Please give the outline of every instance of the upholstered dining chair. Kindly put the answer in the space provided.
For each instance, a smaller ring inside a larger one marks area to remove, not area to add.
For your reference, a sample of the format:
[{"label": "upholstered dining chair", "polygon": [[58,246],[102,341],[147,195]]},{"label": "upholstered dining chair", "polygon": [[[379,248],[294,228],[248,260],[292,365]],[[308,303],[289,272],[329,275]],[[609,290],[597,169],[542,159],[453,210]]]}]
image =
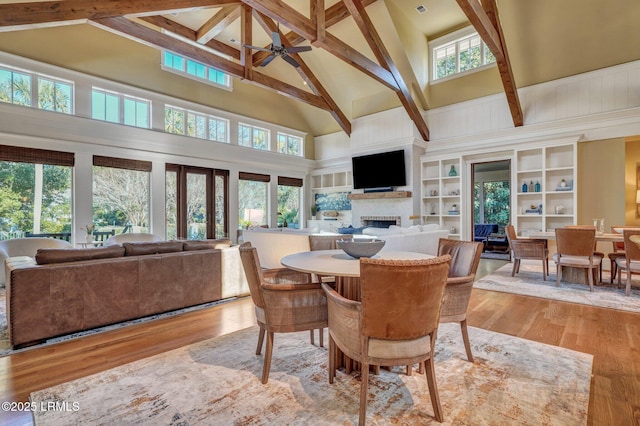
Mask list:
[{"label": "upholstered dining chair", "polygon": [[319,329],[322,337],[322,329],[327,327],[327,307],[326,298],[319,283],[311,282],[310,274],[302,273],[286,268],[282,268],[263,270],[260,266],[256,248],[252,247],[248,243],[239,248],[240,255],[254,305],[258,325],[260,329],[256,355],[261,354],[265,333],[267,338],[262,377],[262,384],[268,383],[274,340],[274,333],[285,333]]},{"label": "upholstered dining chair", "polygon": [[[592,225],[568,225],[564,227],[566,228],[583,229],[593,229],[597,231],[596,226]],[[598,252],[597,249],[597,240],[595,240],[594,243],[593,252],[594,250],[594,256],[600,256],[603,260],[605,256],[603,252]],[[602,281],[602,263],[600,263],[599,270],[599,280]]]},{"label": "upholstered dining chair", "polygon": [[424,364],[430,397],[436,420],[442,423],[443,417],[437,387],[433,359],[436,336],[451,256],[446,255],[424,260],[395,260],[360,258],[361,301],[347,300],[327,284],[321,284],[327,296],[329,319],[329,382],[333,383],[335,377],[337,348],[361,365],[361,380],[359,424],[364,426],[366,418],[369,366],[399,366],[417,363]]},{"label": "upholstered dining chair", "polygon": [[354,236],[350,234],[330,235],[325,235],[309,234],[309,245],[311,251],[320,250],[331,250],[338,249],[337,242],[339,240],[351,240]]},{"label": "upholstered dining chair", "polygon": [[603,255],[594,254],[595,236],[596,228],[555,228],[557,251],[553,257],[557,268],[556,281],[556,285],[559,286],[563,271],[563,267],[583,268],[588,270],[588,280],[591,292],[598,275],[598,271],[601,267]]},{"label": "upholstered dining chair", "polygon": [[543,272],[543,280],[545,280],[549,273],[549,262],[548,258],[549,254],[547,239],[523,239],[518,238],[513,225],[507,225],[505,230],[512,255],[513,264],[512,277],[519,272],[520,265],[522,259],[539,260],[542,262]]},{"label": "upholstered dining chair", "polygon": [[483,249],[483,243],[440,238],[438,248],[438,256],[449,254],[452,257],[439,319],[439,323],[456,322],[460,324],[466,353],[469,361],[474,362],[468,335],[466,318],[468,306],[472,291],[473,284]]},{"label": "upholstered dining chair", "polygon": [[624,240],[624,249],[625,257],[616,259],[618,271],[618,287],[621,283],[621,276],[622,272],[626,272],[626,280],[625,295],[629,296],[631,287],[632,275],[640,273],[640,246],[631,239],[636,240],[640,234],[640,228],[629,228],[623,230]]},{"label": "upholstered dining chair", "polygon": [[[625,242],[617,241],[612,242],[612,249],[614,250],[606,255],[609,259],[611,267],[610,282],[613,283],[618,273],[617,260],[618,258],[625,259]],[[640,227],[636,226],[611,226],[611,233],[623,234],[623,229],[640,229]]]}]

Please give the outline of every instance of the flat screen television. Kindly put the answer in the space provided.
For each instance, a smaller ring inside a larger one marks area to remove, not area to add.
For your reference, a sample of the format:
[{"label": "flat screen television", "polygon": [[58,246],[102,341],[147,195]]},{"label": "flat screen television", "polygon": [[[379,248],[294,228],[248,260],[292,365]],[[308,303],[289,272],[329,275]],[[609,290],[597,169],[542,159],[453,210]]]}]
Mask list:
[{"label": "flat screen television", "polygon": [[395,151],[352,157],[352,163],[353,181],[354,189],[385,189],[390,190],[392,187],[405,186],[406,182],[404,150]]}]

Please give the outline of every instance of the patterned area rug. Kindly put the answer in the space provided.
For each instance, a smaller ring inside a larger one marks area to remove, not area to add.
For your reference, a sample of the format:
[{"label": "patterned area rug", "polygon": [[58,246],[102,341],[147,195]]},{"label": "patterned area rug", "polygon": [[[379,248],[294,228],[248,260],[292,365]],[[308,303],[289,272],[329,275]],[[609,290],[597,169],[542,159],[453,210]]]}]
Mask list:
[{"label": "patterned area rug", "polygon": [[560,287],[556,287],[555,268],[551,265],[547,281],[542,280],[542,266],[539,261],[523,261],[520,268],[520,272],[513,277],[511,275],[513,264],[509,263],[501,267],[493,273],[478,280],[474,283],[474,288],[518,294],[581,304],[615,309],[636,312],[640,312],[640,283],[634,280],[630,296],[625,296],[624,288],[618,288],[616,283],[610,285],[608,272],[603,272],[603,283],[594,287],[594,292],[590,292],[588,284],[577,284],[562,282]]},{"label": "patterned area rug", "polygon": [[10,346],[7,326],[6,307],[6,290],[3,286],[0,290],[0,357],[6,356],[41,347],[102,332],[108,331],[131,325],[168,317],[196,310],[203,309],[233,300],[237,298],[226,299],[221,301],[212,302],[165,313],[132,320],[75,333],[49,339],[45,342],[15,350]]},{"label": "patterned area rug", "polygon": [[[291,425],[340,425],[357,423],[360,381],[358,373],[346,374],[339,370],[333,385],[328,384],[327,367],[328,349],[309,344],[309,332],[276,335],[270,378],[267,385],[260,384],[263,356],[256,356],[257,328],[251,328],[195,344],[33,393],[30,397],[37,407],[68,407],[60,410],[37,410],[34,415],[36,425],[133,424],[208,425],[212,424]],[[587,417],[592,359],[590,355],[476,328],[469,331],[476,363],[467,362],[458,324],[443,324],[440,328],[435,360],[437,381],[446,425],[585,425]],[[400,368],[370,376],[367,422],[372,425],[405,424],[435,424],[425,375],[406,376]]]}]

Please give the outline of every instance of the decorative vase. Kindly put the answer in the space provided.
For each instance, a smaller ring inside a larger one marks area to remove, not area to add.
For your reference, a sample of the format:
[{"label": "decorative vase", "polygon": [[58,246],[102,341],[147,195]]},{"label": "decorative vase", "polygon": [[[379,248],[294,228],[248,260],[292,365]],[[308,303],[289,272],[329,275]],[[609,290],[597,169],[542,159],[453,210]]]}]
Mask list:
[{"label": "decorative vase", "polygon": [[85,238],[87,243],[92,243],[92,234],[87,234]]},{"label": "decorative vase", "polygon": [[457,172],[455,168],[455,165],[451,165],[450,171],[449,172],[449,176],[457,176]]}]

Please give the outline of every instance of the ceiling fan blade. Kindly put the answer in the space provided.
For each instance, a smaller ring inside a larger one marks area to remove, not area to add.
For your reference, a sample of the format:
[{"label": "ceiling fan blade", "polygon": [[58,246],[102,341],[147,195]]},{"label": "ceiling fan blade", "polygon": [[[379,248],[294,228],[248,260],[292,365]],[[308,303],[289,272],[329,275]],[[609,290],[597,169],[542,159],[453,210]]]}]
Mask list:
[{"label": "ceiling fan blade", "polygon": [[262,67],[263,67],[269,64],[276,57],[275,54],[273,54],[269,56],[259,65]]},{"label": "ceiling fan blade", "polygon": [[275,47],[282,47],[280,35],[279,31],[274,31],[272,34],[272,39],[274,48]]},{"label": "ceiling fan blade", "polygon": [[309,51],[313,50],[311,46],[295,46],[293,47],[289,47],[288,46],[287,51],[291,53],[296,53]]},{"label": "ceiling fan blade", "polygon": [[244,44],[243,47],[249,48],[254,50],[263,51],[271,52],[271,49],[256,46],[248,45]]},{"label": "ceiling fan blade", "polygon": [[284,57],[283,55],[283,59],[295,67],[300,67],[300,64],[294,59],[290,56],[289,55],[285,55]]}]

